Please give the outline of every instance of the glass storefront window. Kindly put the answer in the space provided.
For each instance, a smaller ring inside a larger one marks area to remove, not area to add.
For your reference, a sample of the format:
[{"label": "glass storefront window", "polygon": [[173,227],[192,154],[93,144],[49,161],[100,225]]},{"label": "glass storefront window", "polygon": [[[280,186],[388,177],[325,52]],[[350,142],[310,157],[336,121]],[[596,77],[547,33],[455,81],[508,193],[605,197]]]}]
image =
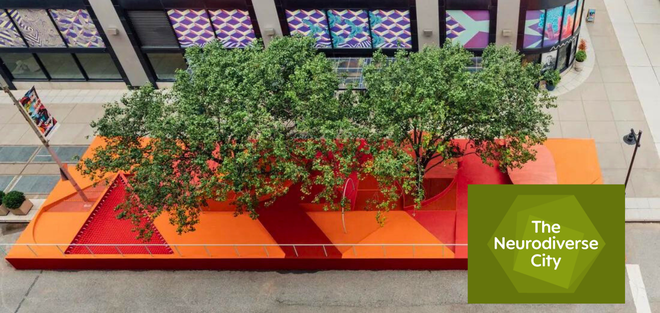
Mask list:
[{"label": "glass storefront window", "polygon": [[175,73],[177,69],[186,69],[187,65],[185,61],[183,56],[179,53],[148,53],[147,56],[157,77],[158,80],[163,81],[171,81],[175,79]]},{"label": "glass storefront window", "polygon": [[16,79],[47,79],[33,55],[29,53],[2,53],[0,57],[3,63],[8,69],[12,76]]},{"label": "glass storefront window", "polygon": [[56,54],[38,54],[38,58],[40,59],[46,70],[52,79],[84,79],[84,77],[80,71],[71,54],[64,54],[58,53]]},{"label": "glass storefront window", "polygon": [[82,54],[80,53],[76,55],[79,60],[89,79],[108,80],[118,80],[122,78],[115,64],[108,53],[89,53]]},{"label": "glass storefront window", "polygon": [[562,71],[568,66],[567,61],[570,45],[566,45],[559,50],[557,60],[557,70]]}]

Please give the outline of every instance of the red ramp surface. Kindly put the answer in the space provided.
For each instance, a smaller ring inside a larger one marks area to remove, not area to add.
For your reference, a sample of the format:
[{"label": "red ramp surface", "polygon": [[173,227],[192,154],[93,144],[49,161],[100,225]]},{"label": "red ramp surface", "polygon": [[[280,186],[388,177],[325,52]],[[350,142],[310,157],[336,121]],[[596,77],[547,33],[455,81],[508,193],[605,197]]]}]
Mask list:
[{"label": "red ramp surface", "polygon": [[[154,233],[149,241],[145,241],[136,239],[137,233],[132,231],[134,225],[128,220],[119,220],[115,217],[118,213],[114,210],[118,205],[124,201],[126,194],[126,181],[124,176],[119,174],[114,180],[102,199],[98,203],[72,242],[65,252],[67,254],[90,254],[90,250],[95,254],[142,254],[171,254],[172,250],[167,246],[151,246],[147,249],[142,244],[166,244],[162,236],[151,222],[145,219],[142,223],[147,223],[154,229]],[[119,246],[81,246],[78,244],[110,244]],[[136,246],[121,246],[134,244]]]}]

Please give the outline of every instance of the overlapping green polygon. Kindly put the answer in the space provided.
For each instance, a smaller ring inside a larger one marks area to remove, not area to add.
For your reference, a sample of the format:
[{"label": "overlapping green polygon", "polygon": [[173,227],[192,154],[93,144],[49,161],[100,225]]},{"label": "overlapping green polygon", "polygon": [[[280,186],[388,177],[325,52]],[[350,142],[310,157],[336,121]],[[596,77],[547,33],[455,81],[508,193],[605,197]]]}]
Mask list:
[{"label": "overlapping green polygon", "polygon": [[[623,185],[470,185],[468,189],[468,303],[625,303],[625,210]],[[503,236],[507,239],[547,239],[549,235],[553,235],[559,240],[598,240],[598,250],[535,250],[527,251],[494,249],[494,238]],[[563,257],[556,271],[546,268],[531,266],[530,257],[536,253]],[[561,227],[559,234],[536,234],[531,220],[542,220],[549,224],[559,223]]]}]

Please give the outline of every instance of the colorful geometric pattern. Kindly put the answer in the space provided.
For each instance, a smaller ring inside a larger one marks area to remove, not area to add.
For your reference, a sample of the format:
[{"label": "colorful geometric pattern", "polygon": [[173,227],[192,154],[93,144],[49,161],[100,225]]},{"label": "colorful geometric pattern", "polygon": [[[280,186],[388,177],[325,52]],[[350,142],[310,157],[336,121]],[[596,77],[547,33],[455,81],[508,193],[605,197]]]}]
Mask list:
[{"label": "colorful geometric pattern", "polygon": [[172,26],[180,44],[184,48],[196,45],[202,46],[216,39],[207,12],[204,10],[182,10],[172,9],[167,12]]},{"label": "colorful geometric pattern", "polygon": [[562,40],[566,39],[572,35],[573,31],[574,24],[576,11],[576,0],[566,5],[565,7],[563,19],[563,23],[561,39]]},{"label": "colorful geometric pattern", "polygon": [[471,49],[481,49],[486,47],[489,41],[490,17],[489,11],[485,10],[446,10],[446,36],[453,41],[456,40],[466,48]]},{"label": "colorful geometric pattern", "polygon": [[528,49],[540,48],[542,43],[543,35],[543,30],[545,15],[545,10],[532,10],[526,12],[526,19],[524,33],[523,48]]},{"label": "colorful geometric pattern", "polygon": [[407,49],[412,48],[412,40],[410,28],[410,24],[409,11],[405,10],[374,10],[369,12],[370,16],[372,42],[374,48],[403,48]]},{"label": "colorful geometric pattern", "polygon": [[332,36],[333,46],[336,48],[371,48],[371,38],[369,30],[369,19],[366,10],[334,10],[328,10],[328,16],[329,24]]},{"label": "colorful geometric pattern", "polygon": [[546,10],[546,16],[543,47],[549,47],[554,45],[559,42],[560,34],[560,28],[562,23],[562,19],[563,7],[562,6]]},{"label": "colorful geometric pattern", "polygon": [[66,46],[45,10],[33,9],[13,9],[8,12],[30,47],[66,47]]},{"label": "colorful geometric pattern", "polygon": [[213,25],[214,25],[217,38],[222,42],[225,48],[242,48],[250,45],[255,38],[255,35],[251,19],[248,11],[240,10],[211,10],[209,11]]},{"label": "colorful geometric pattern", "polygon": [[26,47],[25,42],[21,38],[18,32],[14,26],[8,14],[4,10],[0,10],[0,47]]},{"label": "colorful geometric pattern", "polygon": [[577,32],[577,31],[580,26],[581,22],[581,18],[583,7],[583,0],[578,0],[577,9],[577,13],[575,19],[574,28],[573,33]]},{"label": "colorful geometric pattern", "polygon": [[58,27],[60,32],[65,39],[69,47],[90,48],[104,48],[105,45],[87,11],[83,9],[76,10],[61,9],[49,10]]},{"label": "colorful geometric pattern", "polygon": [[290,34],[300,34],[304,36],[310,36],[316,39],[316,48],[331,48],[332,46],[330,36],[328,32],[328,22],[325,13],[321,10],[311,9],[313,10],[286,10],[286,16]]}]

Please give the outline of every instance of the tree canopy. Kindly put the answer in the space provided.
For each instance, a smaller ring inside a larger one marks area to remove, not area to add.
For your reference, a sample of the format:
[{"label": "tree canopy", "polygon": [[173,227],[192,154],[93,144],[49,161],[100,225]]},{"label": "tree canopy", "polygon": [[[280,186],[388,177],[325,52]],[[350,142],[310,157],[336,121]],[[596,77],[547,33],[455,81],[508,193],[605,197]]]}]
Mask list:
[{"label": "tree canopy", "polygon": [[[461,47],[448,42],[441,48],[428,47],[417,53],[399,51],[393,60],[377,51],[371,64],[363,71],[367,90],[337,92],[339,81],[332,62],[314,48],[315,39],[306,37],[275,38],[267,49],[259,42],[245,49],[226,49],[218,42],[185,50],[189,70],[177,72],[173,88],[159,91],[148,85],[124,97],[120,102],[107,104],[104,117],[92,123],[96,134],[106,138],[107,145],[97,148],[93,157],[82,161],[78,169],[95,180],[109,173],[123,171],[131,174],[128,200],[120,206],[120,218],[132,219],[137,226],[144,217],[155,218],[166,212],[179,233],[194,231],[202,208],[210,201],[230,201],[237,214],[247,213],[257,219],[259,206],[267,206],[296,185],[307,195],[314,194],[313,201],[325,203],[329,209],[348,205],[337,191],[351,174],[372,175],[378,180],[384,198],[377,201],[375,209],[389,210],[403,191],[414,196],[418,203],[424,198],[423,177],[437,162],[450,162],[468,153],[478,154],[486,163],[497,162],[502,169],[517,167],[534,158],[533,145],[543,142],[551,117],[542,110],[552,105],[552,99],[534,86],[540,81],[540,68],[535,65],[523,65],[519,54],[507,48],[488,47],[483,54],[483,70],[473,73],[466,70],[473,55]],[[151,229],[139,229],[142,238],[151,236]],[[453,139],[467,139],[468,145],[459,146]]]}]

